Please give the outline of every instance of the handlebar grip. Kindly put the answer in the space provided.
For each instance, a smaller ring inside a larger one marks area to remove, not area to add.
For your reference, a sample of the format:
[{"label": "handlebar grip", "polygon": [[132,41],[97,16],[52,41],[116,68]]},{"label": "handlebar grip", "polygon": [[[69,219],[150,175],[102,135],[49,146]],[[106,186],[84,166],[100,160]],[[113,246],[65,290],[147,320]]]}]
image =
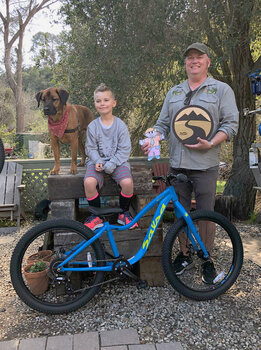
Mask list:
[{"label": "handlebar grip", "polygon": [[164,180],[164,176],[154,176],[151,178],[155,181],[160,180]]},{"label": "handlebar grip", "polygon": [[171,185],[170,181],[173,179],[175,179],[179,182],[185,182],[189,181],[186,175],[182,173],[175,175],[171,173],[169,173],[166,177],[164,176],[154,176],[152,177],[153,181],[161,180],[162,181],[165,183],[169,183],[167,184]]},{"label": "handlebar grip", "polygon": [[178,173],[180,174],[176,174],[178,175],[176,176],[178,181],[181,182],[187,182],[188,180],[187,176],[185,174],[181,173]]}]

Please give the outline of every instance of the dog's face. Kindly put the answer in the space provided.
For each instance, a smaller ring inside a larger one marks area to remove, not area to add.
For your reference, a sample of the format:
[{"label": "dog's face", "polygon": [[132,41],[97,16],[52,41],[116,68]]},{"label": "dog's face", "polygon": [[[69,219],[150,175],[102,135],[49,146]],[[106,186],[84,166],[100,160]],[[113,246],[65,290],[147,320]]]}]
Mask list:
[{"label": "dog's face", "polygon": [[57,88],[49,88],[45,90],[42,90],[35,95],[36,99],[38,103],[38,108],[42,100],[43,104],[43,110],[45,115],[49,116],[56,115],[59,110],[64,106],[65,106],[69,96],[69,93],[65,90]]}]

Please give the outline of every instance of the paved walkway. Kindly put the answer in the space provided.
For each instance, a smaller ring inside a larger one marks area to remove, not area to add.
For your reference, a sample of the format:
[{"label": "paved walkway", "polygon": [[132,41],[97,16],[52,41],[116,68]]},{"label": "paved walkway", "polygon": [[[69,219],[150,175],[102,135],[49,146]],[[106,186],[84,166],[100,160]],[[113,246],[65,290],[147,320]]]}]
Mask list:
[{"label": "paved walkway", "polygon": [[4,341],[0,342],[0,350],[184,350],[180,342],[152,344],[140,344],[139,337],[136,329],[131,328],[127,329],[97,332],[91,332],[72,335],[55,336],[47,337],[23,339],[19,339],[8,341]]}]

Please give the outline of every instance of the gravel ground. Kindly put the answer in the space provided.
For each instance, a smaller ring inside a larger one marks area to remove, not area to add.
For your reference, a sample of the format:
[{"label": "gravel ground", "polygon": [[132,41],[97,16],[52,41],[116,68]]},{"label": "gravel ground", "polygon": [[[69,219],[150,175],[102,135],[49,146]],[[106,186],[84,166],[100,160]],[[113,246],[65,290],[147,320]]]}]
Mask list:
[{"label": "gravel ground", "polygon": [[[206,302],[198,302],[186,299],[178,294],[168,285],[161,287],[151,287],[146,290],[137,290],[136,285],[131,282],[106,285],[100,290],[99,294],[84,307],[76,312],[67,315],[57,316],[44,315],[30,309],[18,298],[14,291],[10,280],[9,269],[10,256],[19,236],[27,230],[30,226],[22,227],[21,234],[0,235],[0,340],[78,333],[82,332],[118,329],[133,327],[137,329],[142,343],[180,341],[186,350],[206,349],[243,350],[241,349],[254,350],[261,349],[261,325],[260,320],[261,302],[261,266],[246,258],[238,280],[227,293],[214,300]],[[250,225],[242,223],[237,223],[238,228],[244,243],[251,239],[261,239],[261,225]]]}]

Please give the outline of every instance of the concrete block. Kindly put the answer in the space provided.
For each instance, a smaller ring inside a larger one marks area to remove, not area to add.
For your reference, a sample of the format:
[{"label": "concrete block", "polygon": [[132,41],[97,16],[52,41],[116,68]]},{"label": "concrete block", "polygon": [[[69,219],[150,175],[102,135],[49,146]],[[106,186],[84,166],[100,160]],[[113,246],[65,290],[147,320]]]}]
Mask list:
[{"label": "concrete block", "polygon": [[73,350],[87,350],[85,349],[92,350],[99,350],[99,336],[98,332],[89,332],[87,333],[75,334],[73,338]]},{"label": "concrete block", "polygon": [[41,337],[43,338],[34,338],[22,339],[20,342],[19,346],[19,350],[29,350],[27,349],[34,350],[45,350],[45,348],[47,340],[45,337]]},{"label": "concrete block", "polygon": [[19,340],[9,340],[11,341],[6,341],[0,342],[0,350],[18,350],[18,348]]},{"label": "concrete block", "polygon": [[139,343],[139,339],[138,334],[136,329],[131,328],[127,329],[117,330],[108,331],[104,331],[100,333],[101,342],[101,346],[103,347],[117,345],[140,344]]},{"label": "concrete block", "polygon": [[129,345],[129,350],[155,350],[156,348],[154,344],[141,344],[137,345]]},{"label": "concrete block", "polygon": [[75,219],[75,200],[73,199],[71,200],[56,200],[52,201],[50,206],[51,208],[51,218],[54,219],[66,218],[67,219]]},{"label": "concrete block", "polygon": [[47,342],[46,350],[72,350],[73,342],[73,336],[71,335],[64,335],[62,336],[58,336],[48,337]]},{"label": "concrete block", "polygon": [[113,346],[105,347],[101,347],[101,350],[128,350],[128,349],[127,345],[122,345],[118,346]]}]

